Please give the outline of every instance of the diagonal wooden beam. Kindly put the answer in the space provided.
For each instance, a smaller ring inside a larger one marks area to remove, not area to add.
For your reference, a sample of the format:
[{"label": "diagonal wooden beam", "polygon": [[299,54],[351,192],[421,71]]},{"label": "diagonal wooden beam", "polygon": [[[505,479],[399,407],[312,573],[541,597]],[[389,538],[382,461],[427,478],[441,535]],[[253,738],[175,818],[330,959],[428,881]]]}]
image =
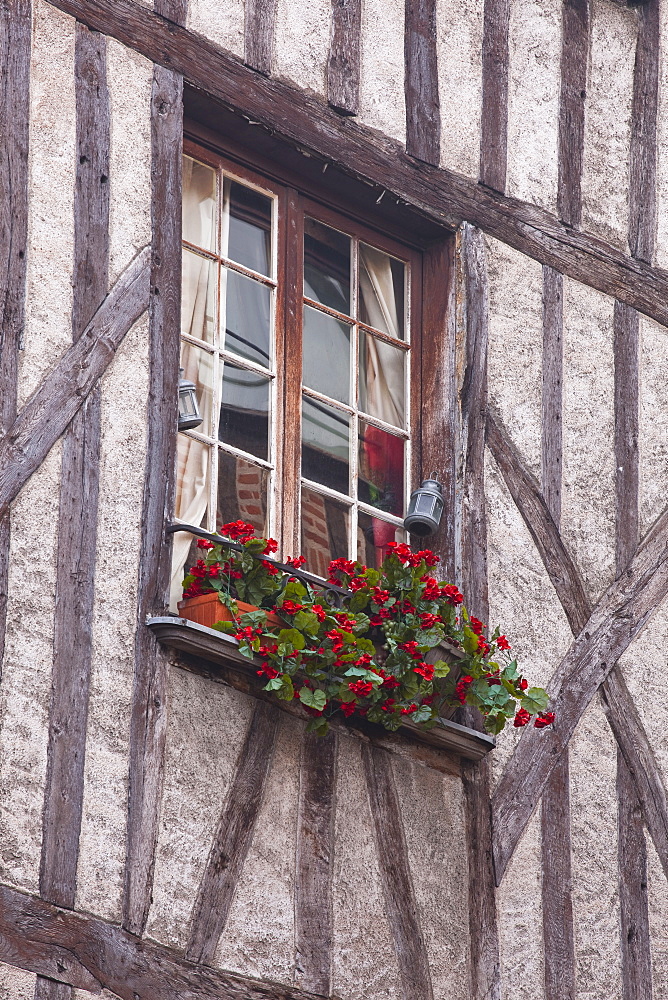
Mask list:
[{"label": "diagonal wooden beam", "polygon": [[119,278],[78,340],[65,353],[26,404],[0,443],[0,517],[5,513],[21,489],[40,465],[105,372],[127,332],[149,305],[150,250],[148,246],[136,257]]},{"label": "diagonal wooden beam", "polygon": [[407,155],[400,144],[349,118],[342,117],[322,102],[281,81],[258,74],[208,40],[165,19],[134,0],[49,0],[54,6],[144,54],[149,59],[182,74],[187,81],[227,107],[252,119],[299,148],[315,153],[344,172],[368,182],[411,205],[424,216],[454,230],[465,220],[523,253],[578,280],[628,303],[668,327],[668,272],[631,258],[599,239],[570,229],[548,212],[536,206],[504,196],[455,173],[426,164]]}]

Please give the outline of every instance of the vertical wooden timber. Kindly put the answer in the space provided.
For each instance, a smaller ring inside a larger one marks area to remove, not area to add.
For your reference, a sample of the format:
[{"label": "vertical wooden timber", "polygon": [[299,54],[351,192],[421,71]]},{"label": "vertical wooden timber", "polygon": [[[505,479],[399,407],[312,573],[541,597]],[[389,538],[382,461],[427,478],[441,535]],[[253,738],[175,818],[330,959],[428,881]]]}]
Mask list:
[{"label": "vertical wooden timber", "polygon": [[480,183],[504,194],[506,185],[509,53],[508,43],[510,0],[485,0],[482,53],[482,108],[480,162]]},{"label": "vertical wooden timber", "polygon": [[245,0],[244,40],[245,48],[245,63],[249,66],[267,76],[271,75],[274,40],[274,32],[276,13],[276,0]]},{"label": "vertical wooden timber", "polygon": [[441,122],[438,83],[436,20],[436,0],[406,0],[405,13],[405,93],[406,115],[406,151],[410,155],[436,166],[440,163],[440,138]]},{"label": "vertical wooden timber", "polygon": [[199,963],[213,964],[218,941],[225,927],[233,897],[253,835],[264,792],[269,767],[273,757],[278,716],[277,707],[259,701],[255,708],[243,747],[240,752],[235,774],[223,808],[193,909],[188,943],[185,954],[187,960]]},{"label": "vertical wooden timber", "polygon": [[361,0],[332,0],[332,17],[330,43],[327,67],[327,93],[329,106],[345,115],[356,115],[359,110],[361,15]]},{"label": "vertical wooden timber", "polygon": [[636,48],[632,107],[629,179],[629,247],[632,256],[648,263],[652,262],[656,232],[657,130],[660,43],[659,0],[652,0],[638,9],[639,28]]},{"label": "vertical wooden timber", "polygon": [[295,899],[295,935],[297,982],[301,989],[329,996],[331,991],[331,972],[333,937],[332,882],[334,851],[335,792],[337,763],[337,733],[331,730],[323,739],[307,733],[303,737],[300,771],[299,810],[297,834]]},{"label": "vertical wooden timber", "polygon": [[563,275],[547,266],[543,266],[543,320],[542,389],[542,434],[541,463],[542,469],[541,486],[544,499],[556,525],[560,524],[562,483],[562,393],[563,371]]},{"label": "vertical wooden timber", "polygon": [[[28,212],[28,157],[31,37],[31,0],[10,0],[0,6],[0,133],[3,137],[0,147],[0,387],[0,439],[9,430],[16,416],[18,352],[21,348],[24,322],[24,303],[26,280]],[[0,517],[0,680],[3,666],[6,620],[10,534],[10,516],[8,512]]]},{"label": "vertical wooden timber", "polygon": [[434,1000],[429,966],[409,865],[406,841],[394,782],[390,753],[363,742],[362,754],[373,821],[377,854],[386,906],[386,913],[393,939],[402,987],[403,1000]]},{"label": "vertical wooden timber", "polygon": [[[484,235],[466,224],[462,230],[461,249],[465,302],[466,365],[461,393],[462,440],[464,451],[462,529],[462,584],[469,606],[476,615],[486,622],[488,615],[487,557],[487,534],[484,485],[485,433],[487,402],[488,287]],[[470,991],[472,1000],[500,1000],[500,968],[492,844],[489,762],[485,759],[477,764],[464,766],[463,773],[466,813],[466,839],[468,847],[470,966]],[[479,714],[468,708],[464,713],[464,724],[479,728]]]},{"label": "vertical wooden timber", "polygon": [[638,401],[639,375],[639,320],[637,312],[622,302],[616,301],[614,311],[614,373],[615,429],[616,505],[616,571],[618,576],[622,573],[635,552],[638,541],[639,522],[638,507],[639,474],[638,461],[638,442],[639,424]]},{"label": "vertical wooden timber", "polygon": [[[181,170],[183,124],[182,76],[156,64],[154,68],[151,110],[152,171],[152,263],[149,326],[150,373],[147,414],[148,428],[142,524],[143,530],[139,568],[134,682],[132,696],[127,841],[123,904],[123,926],[134,934],[142,934],[150,905],[166,738],[166,711],[167,657],[144,625],[147,615],[164,611],[168,601],[171,548],[165,541],[164,526],[173,509],[181,291]],[[180,0],[156,0],[156,11],[173,19],[185,20],[185,4]]]},{"label": "vertical wooden timber", "polygon": [[564,0],[562,15],[561,84],[558,136],[558,175],[557,208],[560,219],[570,226],[578,227],[581,219],[582,200],[581,187],[583,163],[584,133],[584,114],[586,94],[590,27],[589,0]]},{"label": "vertical wooden timber", "polygon": [[641,808],[637,798],[634,782],[622,753],[618,749],[617,762],[618,833],[618,851],[621,931],[620,938],[622,961],[622,1000],[652,1000],[652,973],[650,953],[650,933],[648,909],[646,845]]}]

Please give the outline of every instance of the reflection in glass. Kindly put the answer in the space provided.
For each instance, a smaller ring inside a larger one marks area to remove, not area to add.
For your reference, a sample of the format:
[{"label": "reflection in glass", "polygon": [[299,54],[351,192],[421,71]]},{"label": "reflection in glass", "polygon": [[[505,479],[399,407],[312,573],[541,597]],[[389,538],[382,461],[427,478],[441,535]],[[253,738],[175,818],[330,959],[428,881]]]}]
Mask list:
[{"label": "reflection in glass", "polygon": [[212,435],[213,395],[213,356],[182,340],[181,346],[180,365],[184,372],[184,377],[195,384],[197,401],[202,420],[202,424],[196,429],[200,433],[206,435]]},{"label": "reflection in glass", "polygon": [[357,558],[363,563],[374,568],[378,568],[389,553],[389,544],[395,541],[399,543],[407,541],[406,533],[402,528],[381,519],[360,511],[358,517],[358,547]]},{"label": "reflection in glass", "polygon": [[211,344],[214,344],[216,299],[216,264],[184,248],[182,258],[182,287],[181,332]]},{"label": "reflection in glass", "polygon": [[182,208],[183,239],[207,250],[216,252],[216,172],[211,168],[184,155],[183,160],[183,185]]},{"label": "reflection in glass", "polygon": [[404,517],[404,440],[391,434],[360,419],[359,426],[359,475],[358,500],[399,517]]},{"label": "reflection in glass", "polygon": [[269,458],[269,413],[271,380],[225,361],[222,382],[222,395],[218,434],[219,440],[265,460]]},{"label": "reflection in glass", "polygon": [[305,305],[304,310],[303,337],[303,383],[310,388],[345,403],[350,403],[350,351],[351,329],[349,325],[311,307]]},{"label": "reflection in glass", "polygon": [[[209,447],[186,433],[178,433],[177,438],[175,518],[183,522],[207,527],[205,522],[209,496],[209,484],[211,468]],[[176,606],[182,595],[182,581],[185,574],[185,567],[192,563],[191,552],[193,537],[185,533],[175,533],[173,537],[172,563],[170,593],[170,609],[176,612]]]},{"label": "reflection in glass", "polygon": [[360,321],[398,339],[404,339],[404,280],[405,264],[370,246],[360,243],[359,250],[359,303],[358,312]]},{"label": "reflection in glass", "polygon": [[304,477],[345,494],[349,494],[349,461],[350,419],[348,415],[334,408],[304,397],[303,402],[302,437],[302,473]]},{"label": "reflection in glass", "polygon": [[349,508],[342,503],[303,487],[301,498],[301,552],[307,560],[305,569],[319,576],[327,578],[329,562],[334,559],[348,556],[349,520]]},{"label": "reflection in glass", "polygon": [[351,241],[349,237],[321,223],[307,217],[304,220],[304,294],[309,298],[345,314],[350,314],[350,249]]},{"label": "reflection in glass", "polygon": [[271,235],[272,199],[236,181],[224,179],[223,229],[223,239],[222,254],[232,260],[269,277],[271,265]]},{"label": "reflection in glass", "polygon": [[270,323],[272,290],[259,282],[231,270],[223,269],[222,273],[223,287],[221,300],[225,305],[225,348],[264,367],[270,367]]},{"label": "reflection in glass", "polygon": [[395,426],[405,427],[405,351],[359,329],[359,407],[367,413]]},{"label": "reflection in glass", "polygon": [[267,502],[269,475],[268,471],[241,458],[219,451],[218,458],[217,506],[216,526],[240,519],[253,525],[260,537],[268,535],[267,514]]}]

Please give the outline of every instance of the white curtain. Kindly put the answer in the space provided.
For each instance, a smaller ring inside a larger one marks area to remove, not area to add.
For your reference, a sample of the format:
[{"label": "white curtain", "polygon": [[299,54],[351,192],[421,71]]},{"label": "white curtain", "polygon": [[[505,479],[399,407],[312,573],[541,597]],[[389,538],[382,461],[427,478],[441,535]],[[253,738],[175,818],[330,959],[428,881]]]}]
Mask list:
[{"label": "white curtain", "polygon": [[[378,338],[366,335],[367,394],[366,408],[369,413],[395,426],[404,427],[405,399],[404,367],[400,350],[385,343]],[[402,338],[397,314],[393,275],[391,269],[389,257],[384,253],[364,244],[360,244],[360,289],[370,325],[387,333],[398,340]]]}]

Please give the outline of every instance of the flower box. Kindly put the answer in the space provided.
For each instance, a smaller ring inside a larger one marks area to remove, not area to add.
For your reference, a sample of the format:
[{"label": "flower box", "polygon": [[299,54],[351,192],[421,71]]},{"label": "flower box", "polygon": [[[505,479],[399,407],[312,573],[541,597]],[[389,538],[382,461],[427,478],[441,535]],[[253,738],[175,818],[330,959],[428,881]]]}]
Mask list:
[{"label": "flower box", "polygon": [[[233,621],[233,616],[229,608],[220,601],[218,593],[214,591],[196,597],[183,599],[177,605],[180,617],[193,622],[212,628],[216,622],[224,621],[229,622]],[[279,628],[284,626],[284,622],[276,615],[267,612],[267,620],[268,624]],[[240,601],[236,601],[240,614],[257,610],[256,606]]]}]

